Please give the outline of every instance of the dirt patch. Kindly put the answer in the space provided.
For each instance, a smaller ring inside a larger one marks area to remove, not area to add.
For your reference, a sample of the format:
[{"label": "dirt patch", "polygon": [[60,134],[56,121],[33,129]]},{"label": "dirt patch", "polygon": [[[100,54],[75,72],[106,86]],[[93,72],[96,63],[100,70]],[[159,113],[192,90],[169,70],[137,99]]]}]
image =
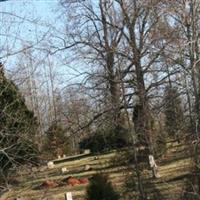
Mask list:
[{"label": "dirt patch", "polygon": [[83,184],[86,184],[90,181],[86,178],[77,178],[70,176],[71,177],[67,177],[67,178],[62,180],[62,183],[67,184],[65,185],[71,186]]},{"label": "dirt patch", "polygon": [[35,188],[36,189],[49,189],[54,188],[59,186],[59,185],[56,181],[50,180],[46,180],[48,181],[44,181],[42,184]]}]

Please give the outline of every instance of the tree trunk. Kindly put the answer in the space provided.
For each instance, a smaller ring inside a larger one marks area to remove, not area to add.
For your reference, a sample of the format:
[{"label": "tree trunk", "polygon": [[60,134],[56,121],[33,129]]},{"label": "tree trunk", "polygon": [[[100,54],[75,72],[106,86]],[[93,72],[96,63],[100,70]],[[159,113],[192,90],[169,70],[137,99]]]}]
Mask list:
[{"label": "tree trunk", "polygon": [[138,115],[135,119],[133,118],[134,121],[136,134],[138,134],[139,142],[141,144],[145,145],[152,154],[151,130],[150,123],[150,114],[148,101],[145,87],[144,78],[142,69],[141,65],[139,61],[138,60],[135,64],[136,70],[137,92],[138,98],[139,101],[138,104]]},{"label": "tree trunk", "polygon": [[119,122],[120,116],[120,90],[118,77],[116,73],[115,73],[113,69],[114,69],[114,57],[113,53],[108,53],[107,56],[107,64],[108,76],[109,88],[111,99],[112,114],[113,124],[114,127],[118,127],[120,126]]}]

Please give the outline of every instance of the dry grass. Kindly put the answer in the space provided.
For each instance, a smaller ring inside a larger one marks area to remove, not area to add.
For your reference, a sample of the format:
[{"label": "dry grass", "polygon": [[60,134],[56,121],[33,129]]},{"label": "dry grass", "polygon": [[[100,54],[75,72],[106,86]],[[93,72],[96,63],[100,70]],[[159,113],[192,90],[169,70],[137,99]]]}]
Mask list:
[{"label": "dry grass", "polygon": [[[118,153],[117,151],[114,151],[106,154],[98,155],[97,160],[94,156],[88,155],[88,156],[69,161],[56,164],[55,169],[45,169],[44,166],[42,168],[38,168],[38,171],[31,175],[30,173],[25,172],[23,176],[19,177],[21,184],[17,187],[12,188],[9,192],[5,194],[1,198],[1,200],[10,200],[18,195],[26,197],[29,200],[48,199],[46,198],[59,200],[60,199],[64,199],[64,193],[68,191],[72,192],[74,197],[78,200],[84,199],[85,190],[87,185],[68,186],[62,187],[46,190],[35,190],[33,189],[44,181],[49,179],[54,180],[60,180],[65,178],[69,176],[82,177],[90,177],[97,173],[102,173],[107,174],[110,180],[113,184],[119,190],[123,189],[123,185],[128,173],[133,174],[134,170],[124,166],[113,166],[113,160]],[[184,186],[184,178],[189,174],[191,166],[191,159],[187,157],[184,159],[184,149],[186,149],[186,146],[175,143],[168,143],[168,149],[166,154],[159,162],[159,172],[162,178],[156,179],[151,179],[151,171],[147,170],[144,171],[144,176],[146,181],[148,185],[148,190],[149,194],[155,191],[159,191],[163,195],[166,197],[163,199],[170,199],[169,190],[171,194],[179,194]],[[70,171],[68,174],[62,175],[61,170],[62,167],[67,167]],[[89,171],[84,171],[84,165],[90,165],[92,169]]]}]

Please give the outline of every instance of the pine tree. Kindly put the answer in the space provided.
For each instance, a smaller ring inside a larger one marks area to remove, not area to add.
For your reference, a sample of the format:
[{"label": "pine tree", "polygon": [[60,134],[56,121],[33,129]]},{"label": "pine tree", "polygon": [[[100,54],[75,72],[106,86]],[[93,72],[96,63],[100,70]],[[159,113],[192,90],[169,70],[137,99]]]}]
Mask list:
[{"label": "pine tree", "polygon": [[11,167],[25,163],[31,162],[35,162],[37,158],[37,150],[36,146],[33,141],[34,137],[37,132],[37,128],[38,126],[36,118],[34,116],[33,112],[29,111],[25,104],[25,100],[20,93],[20,92],[14,83],[6,78],[4,72],[2,63],[0,66],[0,151],[0,170],[1,174],[0,175],[4,175],[8,172]]},{"label": "pine tree", "polygon": [[119,199],[119,195],[118,194],[113,188],[110,182],[109,183],[107,177],[103,176],[99,174],[98,174],[96,175],[95,175],[91,181],[91,182],[87,189],[87,200],[117,200]]},{"label": "pine tree", "polygon": [[165,124],[166,130],[169,136],[176,136],[179,130],[180,131],[182,129],[183,125],[183,112],[181,104],[181,100],[179,96],[177,88],[168,86],[167,88],[166,86],[164,99],[165,109],[164,111],[165,115]]},{"label": "pine tree", "polygon": [[65,153],[67,153],[66,150],[68,146],[68,141],[65,135],[65,131],[63,127],[57,122],[53,122],[49,128],[46,133],[47,135],[47,142],[46,149],[48,149],[53,156],[56,156],[61,155]]}]

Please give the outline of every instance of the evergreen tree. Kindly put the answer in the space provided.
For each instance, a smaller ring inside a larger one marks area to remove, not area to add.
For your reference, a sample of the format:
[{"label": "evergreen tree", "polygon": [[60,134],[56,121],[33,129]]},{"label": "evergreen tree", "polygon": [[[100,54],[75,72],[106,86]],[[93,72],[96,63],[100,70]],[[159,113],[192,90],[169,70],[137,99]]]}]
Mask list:
[{"label": "evergreen tree", "polygon": [[47,150],[48,148],[48,152],[50,152],[53,157],[60,155],[72,153],[71,152],[69,141],[70,141],[69,138],[67,138],[65,134],[66,132],[66,131],[62,126],[62,125],[57,122],[53,122],[49,128],[46,133],[47,135],[47,141],[45,149]]},{"label": "evergreen tree", "polygon": [[117,193],[113,188],[110,182],[109,183],[106,177],[99,174],[98,174],[96,175],[95,175],[91,181],[91,182],[87,189],[87,200],[117,200],[119,199],[119,195]]},{"label": "evergreen tree", "polygon": [[31,162],[35,162],[37,157],[37,150],[36,146],[33,141],[35,135],[37,131],[37,121],[34,116],[33,112],[29,111],[25,104],[25,100],[21,95],[18,89],[14,83],[6,78],[4,72],[2,63],[0,65],[0,169],[1,175],[5,176],[11,167],[25,163]]},{"label": "evergreen tree", "polygon": [[179,130],[180,131],[182,129],[183,125],[183,112],[181,104],[181,100],[178,93],[177,88],[168,86],[167,88],[166,86],[164,99],[165,109],[164,111],[165,115],[165,124],[166,130],[169,136],[176,136]]}]

